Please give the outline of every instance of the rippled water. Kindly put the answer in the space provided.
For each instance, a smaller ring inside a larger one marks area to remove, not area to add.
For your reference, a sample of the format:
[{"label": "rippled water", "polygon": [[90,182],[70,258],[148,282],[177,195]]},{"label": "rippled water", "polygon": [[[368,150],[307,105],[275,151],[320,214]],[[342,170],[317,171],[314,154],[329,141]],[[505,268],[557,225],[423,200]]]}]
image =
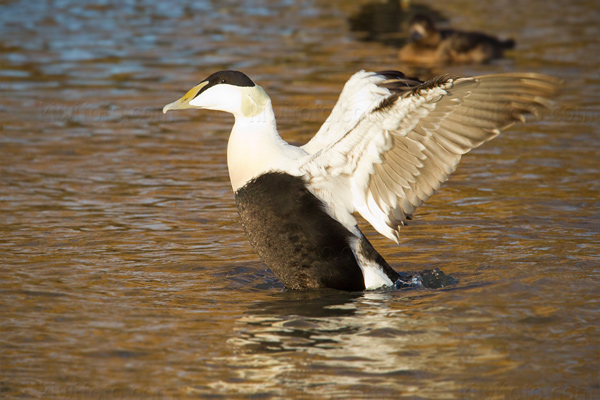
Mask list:
[{"label": "rippled water", "polygon": [[349,19],[369,2],[317,1],[305,2],[277,1],[217,2],[104,1],[95,3],[69,1],[5,1],[0,4],[0,394],[1,398],[224,398],[599,398],[599,333],[600,197],[599,137],[600,89],[599,2],[536,1],[514,2],[455,0],[428,4],[454,25],[514,37],[519,45],[506,59],[483,66],[454,66],[438,71],[407,71],[425,74],[448,72],[465,75],[512,71],[538,71],[566,80],[551,114],[541,121],[517,127],[465,158],[452,180],[417,213],[398,247],[369,231],[373,243],[396,269],[409,271],[438,267],[460,280],[457,285],[442,290],[380,291],[357,293],[286,291],[251,251],[238,222],[226,170],[225,148],[232,117],[209,112],[160,113],[160,108],[217,69],[242,69],[269,92],[274,102],[282,136],[295,143],[306,142],[326,117],[346,79],[358,69],[406,69],[396,61],[396,49],[349,30]]}]

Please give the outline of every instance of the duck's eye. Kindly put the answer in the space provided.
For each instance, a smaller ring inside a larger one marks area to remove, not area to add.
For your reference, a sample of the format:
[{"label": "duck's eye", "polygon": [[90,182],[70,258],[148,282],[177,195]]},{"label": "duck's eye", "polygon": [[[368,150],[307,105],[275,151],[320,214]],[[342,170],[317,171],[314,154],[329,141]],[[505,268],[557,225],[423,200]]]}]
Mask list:
[{"label": "duck's eye", "polygon": [[226,83],[226,81],[224,78],[220,80],[220,83]]}]

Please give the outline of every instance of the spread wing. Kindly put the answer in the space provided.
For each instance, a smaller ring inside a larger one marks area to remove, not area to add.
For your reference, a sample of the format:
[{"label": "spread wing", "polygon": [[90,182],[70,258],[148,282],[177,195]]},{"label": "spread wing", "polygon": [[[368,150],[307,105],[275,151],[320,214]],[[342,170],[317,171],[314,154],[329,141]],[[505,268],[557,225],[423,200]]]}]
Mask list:
[{"label": "spread wing", "polygon": [[376,104],[369,107],[354,121],[342,124],[342,129],[334,129],[334,119],[316,135],[312,156],[300,167],[317,195],[325,201],[339,220],[348,222],[352,212],[357,211],[384,236],[398,242],[400,228],[416,209],[434,193],[456,168],[462,155],[496,136],[503,130],[524,119],[527,114],[537,115],[543,108],[550,107],[549,97],[557,90],[558,79],[543,75],[514,73],[482,76],[471,78],[440,77],[427,82],[398,87],[395,78],[383,79],[376,84],[387,89],[388,94],[378,99]]},{"label": "spread wing", "polygon": [[407,78],[403,73],[396,71],[367,72],[363,70],[356,73],[346,82],[337,102],[328,118],[311,140],[301,148],[309,154],[313,154],[338,140],[346,133],[352,129],[366,113],[371,111],[379,105],[383,99],[390,95],[390,88],[400,91],[408,89],[422,83],[414,78]]}]

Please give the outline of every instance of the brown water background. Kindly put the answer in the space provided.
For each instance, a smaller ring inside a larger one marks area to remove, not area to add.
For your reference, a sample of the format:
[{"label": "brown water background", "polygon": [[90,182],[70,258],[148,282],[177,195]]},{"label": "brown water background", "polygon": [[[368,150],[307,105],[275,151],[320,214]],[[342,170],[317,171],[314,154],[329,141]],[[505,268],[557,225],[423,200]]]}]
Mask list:
[{"label": "brown water background", "polygon": [[555,106],[543,120],[518,126],[465,157],[454,177],[415,215],[398,246],[364,228],[374,244],[396,269],[409,271],[438,267],[459,280],[459,284],[442,290],[378,291],[361,293],[287,292],[252,252],[238,222],[226,169],[225,149],[232,122],[230,115],[195,111],[161,114],[160,108],[218,69],[237,69],[246,72],[272,96],[282,137],[297,144],[307,141],[326,117],[346,79],[357,70],[402,69],[393,46],[359,40],[361,35],[349,31],[349,18],[369,2],[321,1],[96,1],[0,1],[0,397],[58,399],[415,398],[432,399],[493,398],[600,398],[599,294],[600,236],[600,3],[596,1],[492,1],[455,0],[425,3],[445,15],[452,25],[516,38],[517,48],[505,59],[481,66],[453,66],[419,75],[447,72],[466,75],[516,71],[542,72],[565,79]]}]

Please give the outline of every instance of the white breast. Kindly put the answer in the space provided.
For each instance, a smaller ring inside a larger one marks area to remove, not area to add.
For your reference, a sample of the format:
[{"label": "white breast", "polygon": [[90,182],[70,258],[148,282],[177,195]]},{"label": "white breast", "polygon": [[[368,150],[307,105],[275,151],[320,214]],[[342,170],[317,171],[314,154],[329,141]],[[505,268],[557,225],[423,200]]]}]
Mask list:
[{"label": "white breast", "polygon": [[281,138],[278,133],[272,108],[270,104],[261,113],[249,118],[236,115],[236,120],[229,139],[227,151],[227,160],[232,189],[236,191],[252,179],[267,172],[278,171],[285,172],[295,176],[301,175],[298,169],[298,160],[307,156],[306,152],[295,146],[290,145]]}]

